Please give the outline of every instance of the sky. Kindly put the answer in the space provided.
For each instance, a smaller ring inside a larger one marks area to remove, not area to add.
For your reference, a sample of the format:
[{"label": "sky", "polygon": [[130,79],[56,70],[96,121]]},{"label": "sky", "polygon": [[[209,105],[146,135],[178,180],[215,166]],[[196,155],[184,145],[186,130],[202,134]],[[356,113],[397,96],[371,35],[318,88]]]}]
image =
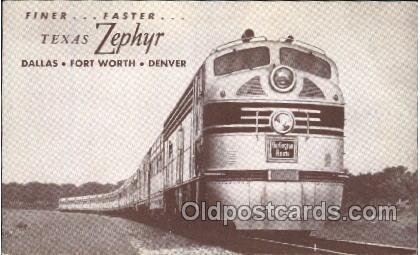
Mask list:
[{"label": "sky", "polygon": [[[3,120],[2,167],[3,182],[27,182],[31,181],[80,184],[90,181],[114,183],[131,175],[137,168],[149,147],[161,131],[164,121],[198,68],[214,47],[239,38],[245,29],[252,28],[256,34],[275,40],[289,35],[322,48],[337,64],[340,77],[340,85],[346,101],[345,121],[345,167],[353,174],[379,171],[388,166],[405,165],[411,170],[417,170],[417,3],[377,2],[195,2],[75,2],[3,2],[3,59],[2,116]],[[142,31],[166,33],[158,45],[145,54],[143,48],[123,47],[118,55],[93,55],[105,31],[96,29],[95,23],[102,22],[103,13],[126,12],[155,13],[155,20],[117,20],[116,31],[133,32],[138,21]],[[70,59],[184,59],[188,62],[185,68],[128,67],[124,68],[74,67],[21,67],[22,59],[70,61]],[[89,35],[88,44],[43,44],[41,34]],[[50,20],[26,19],[26,12],[67,12],[67,20]]]}]

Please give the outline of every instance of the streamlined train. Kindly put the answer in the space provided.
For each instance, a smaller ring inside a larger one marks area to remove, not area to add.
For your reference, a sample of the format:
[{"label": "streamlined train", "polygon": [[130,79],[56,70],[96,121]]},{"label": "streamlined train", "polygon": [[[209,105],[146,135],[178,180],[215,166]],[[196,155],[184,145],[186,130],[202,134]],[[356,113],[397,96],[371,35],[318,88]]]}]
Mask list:
[{"label": "streamlined train", "polygon": [[[164,123],[162,131],[143,158],[136,171],[116,190],[110,193],[59,199],[59,211],[114,212],[130,211],[140,216],[148,215],[158,219],[178,218],[183,204],[189,201],[238,206],[253,206],[271,203],[278,205],[316,205],[324,202],[328,205],[341,205],[344,181],[346,177],[343,166],[344,144],[344,98],[339,86],[339,78],[336,64],[318,47],[296,40],[291,36],[278,40],[269,40],[264,37],[255,37],[252,30],[247,30],[240,39],[221,45],[213,50],[200,67]],[[301,221],[240,220],[235,218],[229,224],[239,231],[309,231],[319,229],[323,223],[312,219]]]}]

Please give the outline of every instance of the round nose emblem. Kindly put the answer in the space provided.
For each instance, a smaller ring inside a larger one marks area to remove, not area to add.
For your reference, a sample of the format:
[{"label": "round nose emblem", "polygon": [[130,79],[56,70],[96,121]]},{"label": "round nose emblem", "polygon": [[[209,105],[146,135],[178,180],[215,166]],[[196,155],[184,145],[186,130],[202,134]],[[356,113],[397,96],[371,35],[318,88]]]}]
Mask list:
[{"label": "round nose emblem", "polygon": [[273,129],[277,132],[281,134],[283,134],[287,133],[292,130],[293,126],[294,128],[295,121],[292,113],[287,111],[278,111],[273,114],[271,120],[271,124]]}]

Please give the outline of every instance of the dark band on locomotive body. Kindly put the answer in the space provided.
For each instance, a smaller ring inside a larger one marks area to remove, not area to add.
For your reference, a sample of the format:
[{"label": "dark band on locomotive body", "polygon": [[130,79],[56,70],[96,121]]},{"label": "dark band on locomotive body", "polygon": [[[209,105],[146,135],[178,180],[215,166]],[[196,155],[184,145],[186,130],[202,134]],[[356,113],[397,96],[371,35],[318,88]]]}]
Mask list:
[{"label": "dark band on locomotive body", "polygon": [[[243,38],[218,47],[206,59],[164,123],[163,131],[144,157],[136,172],[118,189],[110,193],[80,197],[60,198],[59,209],[67,211],[88,211],[117,212],[130,210],[141,215],[146,214],[158,217],[170,218],[179,215],[183,202],[192,201],[214,204],[219,200],[222,204],[239,206],[244,205],[252,206],[270,203],[281,205],[317,205],[324,201],[329,205],[341,205],[343,181],[346,177],[343,166],[344,99],[340,89],[336,65],[323,51],[314,46],[289,38],[273,42],[262,37],[255,37],[248,31]],[[233,225],[237,230],[266,231],[311,231],[319,228],[322,222],[306,221],[234,221]]]}]

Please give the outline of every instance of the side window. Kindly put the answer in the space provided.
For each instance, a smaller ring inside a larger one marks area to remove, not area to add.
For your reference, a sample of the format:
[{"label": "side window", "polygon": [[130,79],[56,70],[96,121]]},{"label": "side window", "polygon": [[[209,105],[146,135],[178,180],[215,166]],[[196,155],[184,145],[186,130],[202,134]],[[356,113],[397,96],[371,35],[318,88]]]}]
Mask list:
[{"label": "side window", "polygon": [[184,146],[184,131],[182,127],[178,130],[177,135],[177,143],[178,151],[179,149],[182,153],[183,152]]},{"label": "side window", "polygon": [[169,159],[172,159],[173,155],[173,145],[171,141],[169,141],[168,146],[168,155]]},{"label": "side window", "polygon": [[158,155],[158,156],[157,171],[160,172],[162,171],[162,153],[161,151]]},{"label": "side window", "polygon": [[137,178],[135,178],[134,180],[133,178],[132,192],[135,188],[136,186],[137,188],[138,184],[137,186],[138,182]]},{"label": "side window", "polygon": [[195,80],[197,91],[197,95],[196,95],[198,99],[201,96],[203,91],[202,90],[201,81],[202,83],[201,78],[201,72],[200,70],[195,78]]},{"label": "side window", "polygon": [[141,170],[139,167],[137,174],[137,188],[140,188],[141,184]]},{"label": "side window", "polygon": [[194,80],[195,82],[195,88],[196,92],[195,97],[195,114],[194,118],[195,118],[194,124],[195,134],[196,135],[200,134],[201,130],[202,122],[202,114],[201,110],[204,92],[203,69],[204,70],[202,66],[197,74]]}]

